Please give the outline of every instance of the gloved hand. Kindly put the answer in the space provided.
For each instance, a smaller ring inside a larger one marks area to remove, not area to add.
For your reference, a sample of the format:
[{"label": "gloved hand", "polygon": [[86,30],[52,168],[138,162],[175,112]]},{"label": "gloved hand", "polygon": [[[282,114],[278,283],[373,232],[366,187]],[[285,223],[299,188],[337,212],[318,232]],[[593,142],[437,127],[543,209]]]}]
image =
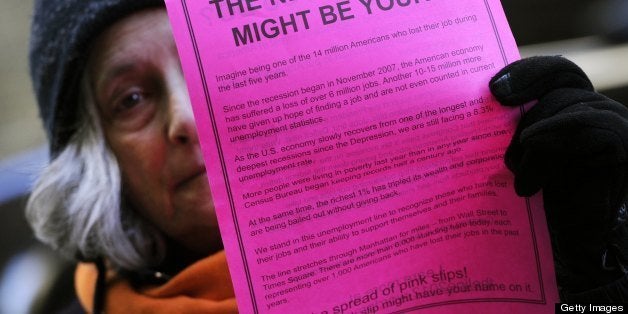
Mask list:
[{"label": "gloved hand", "polygon": [[628,190],[628,109],[623,105],[595,92],[591,83],[582,70],[571,62],[561,57],[533,57],[512,63],[497,73],[490,83],[490,90],[499,102],[507,106],[518,106],[533,100],[539,100],[522,117],[505,155],[506,166],[515,174],[515,190],[519,196],[530,196],[542,189],[546,214],[551,235],[559,287],[569,293],[576,293],[600,287],[615,281],[625,275],[621,265],[628,265],[628,232],[624,222],[626,214],[624,205]]}]

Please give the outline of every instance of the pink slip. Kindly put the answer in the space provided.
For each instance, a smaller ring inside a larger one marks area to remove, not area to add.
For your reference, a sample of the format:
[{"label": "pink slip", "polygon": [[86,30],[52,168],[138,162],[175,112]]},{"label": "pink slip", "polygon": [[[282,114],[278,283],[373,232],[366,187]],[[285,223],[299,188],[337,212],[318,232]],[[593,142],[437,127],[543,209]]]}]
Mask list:
[{"label": "pink slip", "polygon": [[551,313],[558,299],[549,240],[540,198],[520,198],[514,194],[512,174],[503,165],[503,155],[523,109],[503,108],[489,95],[488,80],[500,69],[520,57],[498,0],[466,0],[453,3],[436,0],[358,0],[331,2],[272,0],[167,0],[167,5],[193,106],[211,188],[240,311],[244,313],[404,313],[419,310],[437,313]]}]

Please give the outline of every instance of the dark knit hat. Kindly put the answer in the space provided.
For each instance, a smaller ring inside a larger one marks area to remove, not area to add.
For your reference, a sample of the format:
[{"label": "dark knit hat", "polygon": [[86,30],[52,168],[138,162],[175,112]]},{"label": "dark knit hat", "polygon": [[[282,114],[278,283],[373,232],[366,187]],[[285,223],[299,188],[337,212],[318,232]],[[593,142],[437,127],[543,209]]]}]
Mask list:
[{"label": "dark knit hat", "polygon": [[109,26],[132,13],[149,7],[164,6],[164,0],[36,0],[31,31],[30,54],[30,72],[40,111],[50,144],[52,157],[56,156],[65,146],[76,129],[76,117],[81,77],[85,70],[86,63],[92,41]]}]

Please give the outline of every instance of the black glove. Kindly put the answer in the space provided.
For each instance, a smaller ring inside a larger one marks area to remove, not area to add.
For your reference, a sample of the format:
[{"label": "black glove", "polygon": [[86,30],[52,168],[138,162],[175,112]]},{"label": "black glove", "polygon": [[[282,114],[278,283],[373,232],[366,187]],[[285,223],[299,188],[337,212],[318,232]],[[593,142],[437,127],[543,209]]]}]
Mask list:
[{"label": "black glove", "polygon": [[569,293],[576,293],[604,286],[624,276],[623,265],[628,265],[628,243],[625,220],[626,213],[624,205],[628,190],[628,109],[623,105],[595,92],[591,83],[582,70],[571,62],[561,57],[534,57],[515,62],[498,72],[490,82],[491,91],[498,101],[507,106],[518,106],[533,100],[539,100],[530,110],[523,115],[505,155],[506,166],[515,174],[515,190],[519,196],[530,196],[542,189],[545,209],[553,246],[559,286]]}]

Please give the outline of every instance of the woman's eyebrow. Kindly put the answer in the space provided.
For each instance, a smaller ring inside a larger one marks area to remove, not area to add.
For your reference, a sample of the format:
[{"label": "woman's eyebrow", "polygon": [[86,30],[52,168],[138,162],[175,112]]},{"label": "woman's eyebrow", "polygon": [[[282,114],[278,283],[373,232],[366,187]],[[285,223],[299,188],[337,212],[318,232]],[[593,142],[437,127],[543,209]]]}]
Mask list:
[{"label": "woman's eyebrow", "polygon": [[126,63],[117,64],[105,70],[101,76],[100,76],[98,81],[98,85],[105,84],[118,77],[128,73],[136,70],[137,64],[133,62],[124,62]]}]

